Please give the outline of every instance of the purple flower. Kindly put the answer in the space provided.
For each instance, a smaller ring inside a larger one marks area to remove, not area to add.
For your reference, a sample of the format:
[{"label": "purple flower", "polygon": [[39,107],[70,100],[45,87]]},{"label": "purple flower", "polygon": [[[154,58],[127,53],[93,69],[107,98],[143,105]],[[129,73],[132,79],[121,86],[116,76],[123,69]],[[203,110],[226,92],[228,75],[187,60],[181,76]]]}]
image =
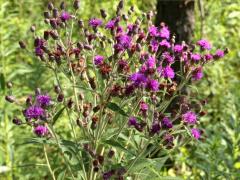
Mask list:
[{"label": "purple flower", "polygon": [[153,52],[157,52],[159,45],[157,44],[159,44],[157,40],[153,39],[155,40],[151,40],[150,45],[151,49]]},{"label": "purple flower", "polygon": [[117,26],[116,32],[118,33],[122,33],[123,31],[123,27],[119,26]]},{"label": "purple flower", "polygon": [[174,46],[174,52],[177,53],[181,53],[183,50],[183,46],[182,45],[178,45],[178,44]]},{"label": "purple flower", "polygon": [[151,136],[152,135],[159,133],[160,129],[160,125],[159,122],[154,122],[152,125],[150,132]]},{"label": "purple flower", "polygon": [[130,117],[128,121],[128,125],[131,126],[136,126],[137,124],[137,119],[134,117]]},{"label": "purple flower", "polygon": [[153,79],[149,79],[146,84],[146,88],[152,91],[158,91],[159,89],[159,82],[158,81]]},{"label": "purple flower", "polygon": [[127,28],[128,32],[132,32],[134,27],[134,25],[133,24],[129,24],[128,26],[127,24]]},{"label": "purple flower", "polygon": [[218,59],[224,57],[224,51],[223,51],[219,49],[218,49],[214,55],[214,58]]},{"label": "purple flower", "polygon": [[62,21],[66,21],[70,19],[71,19],[71,15],[67,12],[62,12],[61,17],[60,17]]},{"label": "purple flower", "polygon": [[145,63],[145,65],[146,65],[148,69],[153,69],[155,66],[156,62],[155,57],[151,56],[150,55],[148,59]]},{"label": "purple flower", "polygon": [[152,37],[156,37],[158,35],[158,31],[157,26],[156,28],[153,24],[152,26],[148,28],[149,35]]},{"label": "purple flower", "polygon": [[199,54],[191,54],[191,58],[193,61],[197,61],[201,60],[201,55]]},{"label": "purple flower", "polygon": [[45,95],[38,95],[36,98],[37,101],[39,105],[44,107],[50,105],[51,98],[49,97],[51,96]]},{"label": "purple flower", "polygon": [[203,40],[200,40],[197,42],[198,43],[196,44],[200,46],[202,50],[210,50],[211,49],[211,45],[207,40],[201,39]]},{"label": "purple flower", "polygon": [[46,41],[45,40],[40,38],[36,38],[34,42],[34,46],[37,47],[41,47],[42,48],[46,43]]},{"label": "purple flower", "polygon": [[162,123],[163,127],[168,128],[172,128],[173,126],[173,125],[169,118],[165,117],[164,117],[162,121]]},{"label": "purple flower", "polygon": [[174,70],[169,66],[167,66],[164,68],[163,69],[162,73],[163,77],[173,79],[175,76]]},{"label": "purple flower", "polygon": [[146,112],[148,110],[148,106],[145,102],[141,101],[143,102],[140,102],[140,109],[142,112]]},{"label": "purple flower", "polygon": [[37,47],[36,46],[35,51],[36,56],[43,56],[44,52],[41,48],[42,47]]},{"label": "purple flower", "polygon": [[196,68],[193,72],[192,79],[194,80],[198,80],[202,79],[203,75],[202,67],[200,67]]},{"label": "purple flower", "polygon": [[37,136],[42,137],[48,134],[48,128],[42,125],[38,125],[38,126],[34,128],[34,132]]},{"label": "purple flower", "polygon": [[210,54],[205,54],[204,56],[207,61],[210,60],[214,59],[212,58],[214,57]]},{"label": "purple flower", "polygon": [[162,47],[165,48],[170,48],[171,46],[169,42],[165,39],[163,40],[158,44]]},{"label": "purple flower", "polygon": [[169,39],[170,35],[170,32],[167,26],[165,26],[161,28],[159,32],[159,36],[162,38]]},{"label": "purple flower", "polygon": [[113,30],[115,26],[115,20],[113,19],[114,20],[110,20],[105,26],[106,29]]},{"label": "purple flower", "polygon": [[94,18],[90,20],[89,21],[89,25],[94,28],[98,28],[97,27],[102,25],[102,20],[100,19]]},{"label": "purple flower", "polygon": [[192,128],[191,131],[192,134],[195,139],[199,139],[201,136],[201,135],[200,131],[196,128]]},{"label": "purple flower", "polygon": [[169,52],[164,52],[162,55],[162,56],[164,59],[165,60],[169,63],[173,63],[174,62],[174,58],[171,56]]},{"label": "purple flower", "polygon": [[118,43],[125,49],[129,48],[131,44],[132,39],[131,38],[130,36],[123,34],[117,37],[117,39]]},{"label": "purple flower", "polygon": [[26,110],[24,114],[26,118],[30,119],[34,118],[32,119],[36,119],[40,118],[40,116],[44,115],[44,109],[40,108],[42,107],[36,106],[31,106],[27,109]]},{"label": "purple flower", "polygon": [[135,86],[138,86],[142,84],[146,83],[147,79],[145,75],[141,73],[137,72],[137,73],[132,74],[129,79],[133,82]]},{"label": "purple flower", "polygon": [[96,55],[94,58],[94,64],[97,66],[102,64],[104,60],[104,57],[100,55]]},{"label": "purple flower", "polygon": [[186,113],[182,115],[182,117],[183,121],[189,124],[195,124],[197,120],[197,117],[195,113],[191,111],[187,111]]}]

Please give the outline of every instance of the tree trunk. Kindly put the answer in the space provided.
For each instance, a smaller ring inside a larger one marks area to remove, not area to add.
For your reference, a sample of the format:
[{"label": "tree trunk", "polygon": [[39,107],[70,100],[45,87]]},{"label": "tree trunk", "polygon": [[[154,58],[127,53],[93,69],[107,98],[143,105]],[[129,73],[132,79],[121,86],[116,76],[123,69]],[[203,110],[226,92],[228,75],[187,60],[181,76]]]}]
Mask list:
[{"label": "tree trunk", "polygon": [[193,35],[194,25],[194,1],[196,0],[158,0],[157,4],[157,8],[156,25],[158,25],[162,22],[166,23],[169,27],[171,31],[171,33],[176,35],[176,42],[186,41],[184,42],[189,43],[190,43],[192,39]]}]

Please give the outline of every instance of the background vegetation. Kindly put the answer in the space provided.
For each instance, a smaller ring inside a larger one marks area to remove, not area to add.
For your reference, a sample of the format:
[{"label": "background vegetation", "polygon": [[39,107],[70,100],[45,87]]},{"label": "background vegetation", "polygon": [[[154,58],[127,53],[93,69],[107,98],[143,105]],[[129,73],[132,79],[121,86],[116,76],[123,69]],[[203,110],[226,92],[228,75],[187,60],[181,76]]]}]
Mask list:
[{"label": "background vegetation", "polygon": [[[228,47],[231,51],[223,60],[205,69],[205,80],[197,85],[196,95],[202,98],[207,98],[208,103],[207,108],[208,114],[201,119],[202,128],[204,132],[204,142],[199,142],[181,149],[171,157],[172,161],[164,170],[164,175],[188,179],[240,179],[240,89],[240,46],[239,42],[240,38],[240,1],[236,0],[205,0],[203,3],[204,17],[200,16],[199,9],[196,2],[196,19],[195,40],[203,37],[211,41],[215,47]],[[33,136],[30,131],[20,127],[15,127],[11,122],[14,113],[20,111],[15,107],[5,103],[4,97],[6,94],[13,93],[17,96],[30,94],[32,90],[40,86],[47,91],[52,89],[53,79],[46,69],[40,65],[38,61],[19,49],[18,44],[18,40],[23,39],[30,40],[32,35],[28,29],[34,23],[41,24],[36,27],[39,31],[43,25],[42,11],[46,6],[48,0],[0,0],[0,83],[0,179],[49,179],[47,168],[43,159],[42,151],[42,147],[32,144],[26,143],[28,138]],[[99,9],[104,8],[111,14],[116,6],[117,1],[113,0],[81,0],[81,15],[84,20],[99,14]],[[135,5],[136,12],[145,11],[155,8],[156,1],[138,0],[127,0],[127,7]],[[14,85],[14,93],[6,87],[6,82],[12,81]],[[63,121],[58,127],[64,129],[66,123]],[[57,0],[53,3],[60,4]],[[71,1],[66,1],[69,6]],[[30,46],[32,41],[27,41]],[[51,156],[51,161],[55,158]],[[53,161],[53,163],[62,163]]]}]

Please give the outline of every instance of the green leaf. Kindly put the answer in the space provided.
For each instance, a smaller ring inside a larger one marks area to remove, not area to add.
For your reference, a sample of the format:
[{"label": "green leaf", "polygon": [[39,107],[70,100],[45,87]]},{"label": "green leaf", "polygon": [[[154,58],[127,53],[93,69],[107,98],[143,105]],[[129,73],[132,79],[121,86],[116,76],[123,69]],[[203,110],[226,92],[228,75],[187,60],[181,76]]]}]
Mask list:
[{"label": "green leaf", "polygon": [[61,109],[54,115],[53,120],[53,124],[51,125],[54,125],[60,116],[63,112],[65,108],[64,106],[62,109]]},{"label": "green leaf", "polygon": [[146,170],[143,172],[147,174],[147,172],[144,172],[147,171],[149,171],[150,168],[152,168],[157,171],[160,171],[164,164],[168,158],[169,157],[161,157],[163,158],[158,158],[152,159],[144,158],[138,159],[132,168],[131,168],[130,172],[134,173],[140,171],[144,169],[144,170]]},{"label": "green leaf", "polygon": [[125,111],[120,108],[117,104],[111,102],[110,101],[107,105],[108,108],[115,112],[117,112],[122,115],[124,116],[128,116]]},{"label": "green leaf", "polygon": [[113,140],[107,140],[103,141],[103,144],[107,144],[112,146],[116,148],[125,152],[126,153],[134,155],[134,153],[133,153],[124,147],[118,142]]},{"label": "green leaf", "polygon": [[60,172],[57,178],[57,180],[64,180],[65,179],[66,171],[65,169],[64,171]]}]

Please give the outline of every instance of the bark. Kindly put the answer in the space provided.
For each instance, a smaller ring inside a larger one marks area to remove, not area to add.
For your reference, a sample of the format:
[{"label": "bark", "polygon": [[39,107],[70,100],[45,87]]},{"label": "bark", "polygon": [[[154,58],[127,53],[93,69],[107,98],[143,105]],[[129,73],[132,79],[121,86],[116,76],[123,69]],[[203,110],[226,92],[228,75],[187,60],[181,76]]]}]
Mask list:
[{"label": "bark", "polygon": [[176,42],[186,41],[184,42],[189,43],[190,43],[192,39],[193,35],[194,27],[194,1],[196,0],[158,0],[157,4],[157,8],[156,25],[158,25],[162,22],[166,23],[169,27],[172,33],[176,35]]}]

